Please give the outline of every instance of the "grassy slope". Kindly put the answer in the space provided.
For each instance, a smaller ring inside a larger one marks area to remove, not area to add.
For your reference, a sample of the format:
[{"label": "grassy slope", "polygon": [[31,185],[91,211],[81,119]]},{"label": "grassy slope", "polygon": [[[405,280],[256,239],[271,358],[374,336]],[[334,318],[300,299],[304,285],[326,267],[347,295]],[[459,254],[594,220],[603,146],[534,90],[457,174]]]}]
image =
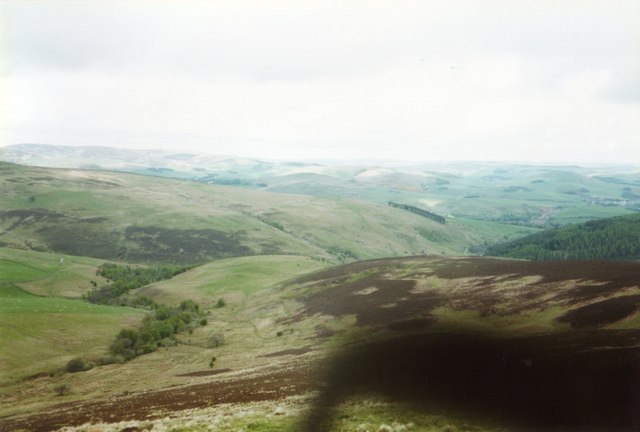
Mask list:
[{"label": "grassy slope", "polygon": [[98,265],[103,261],[86,258],[0,248],[0,365],[0,382],[4,384],[16,381],[37,373],[53,371],[62,367],[71,358],[77,356],[96,358],[104,355],[106,348],[120,328],[138,323],[145,313],[139,310],[93,305],[77,299],[91,287],[90,280],[102,281],[95,273]]},{"label": "grassy slope", "polygon": [[137,323],[145,313],[130,309],[92,305],[79,300],[41,297],[35,296],[24,291],[7,281],[1,281],[0,286],[0,352],[0,362],[3,366],[0,373],[0,383],[7,384],[37,373],[53,371],[62,367],[70,359],[76,356],[82,356],[86,358],[96,358],[104,355],[106,348],[120,328]]},{"label": "grassy slope", "polygon": [[71,147],[26,145],[0,148],[0,158],[43,166],[73,167],[101,166],[128,171],[179,178],[231,180],[253,184],[266,190],[316,196],[363,200],[383,204],[393,201],[424,207],[437,213],[463,218],[544,226],[580,222],[597,218],[628,214],[629,210],[621,205],[608,206],[601,203],[602,199],[617,200],[636,197],[632,206],[637,208],[640,195],[640,171],[634,166],[554,166],[494,163],[427,163],[414,166],[382,167],[362,162],[351,165],[288,163],[277,163],[202,155],[173,155],[160,151],[124,151],[120,149],[98,148],[83,149]]},{"label": "grassy slope", "polygon": [[267,289],[290,278],[326,267],[328,263],[300,256],[275,255],[233,258],[220,260],[203,265],[177,276],[171,280],[159,282],[137,290],[135,294],[150,297],[160,303],[175,304],[185,299],[191,299],[202,304],[215,304],[219,298],[230,296],[235,298],[239,296],[249,296],[262,290]]},{"label": "grassy slope", "polygon": [[[0,209],[6,211],[0,220],[0,242],[20,247],[42,248],[79,255],[140,261],[167,261],[182,262],[207,261],[215,258],[256,254],[285,254],[317,256],[337,260],[328,250],[334,249],[345,250],[360,258],[366,258],[419,253],[423,250],[461,255],[468,246],[464,227],[457,225],[441,225],[408,212],[382,205],[343,199],[329,199],[199,184],[191,182],[115,173],[34,168],[0,163],[0,185],[6,193]],[[437,242],[425,237],[419,232],[436,232]],[[146,229],[153,232],[131,232],[132,227]]]},{"label": "grassy slope", "polygon": [[105,261],[98,259],[32,251],[27,251],[0,247],[0,281],[12,283],[30,293],[40,296],[74,298],[78,298],[92,287],[90,281],[103,282],[103,278],[96,275],[97,267]]},{"label": "grassy slope", "polygon": [[[284,345],[301,342],[301,334],[277,336],[277,329],[285,328],[276,324],[276,317],[284,315],[294,308],[293,302],[283,300],[269,289],[293,277],[326,267],[328,263],[299,256],[257,256],[221,260],[195,268],[173,279],[137,290],[159,301],[171,303],[187,299],[200,300],[204,309],[210,311],[207,326],[196,328],[193,334],[180,335],[181,343],[177,346],[140,357],[126,364],[100,367],[80,374],[64,375],[38,379],[27,386],[19,380],[27,376],[60,368],[73,356],[101,356],[121,326],[135,324],[145,313],[125,308],[115,308],[92,305],[76,300],[36,297],[14,286],[33,276],[41,277],[47,270],[30,269],[27,257],[32,256],[34,263],[58,256],[31,252],[21,252],[24,262],[13,264],[12,277],[6,279],[0,291],[1,345],[13,347],[3,352],[1,359],[7,375],[1,375],[0,399],[7,404],[4,413],[27,412],[58,401],[51,390],[58,383],[68,383],[72,388],[72,398],[87,400],[110,394],[164,387],[173,384],[183,384],[185,380],[177,374],[205,369],[213,355],[220,357],[215,367],[237,367],[268,364],[274,360],[255,356],[279,350]],[[208,340],[212,334],[224,334],[225,344],[217,348],[207,348]],[[216,302],[222,295],[228,303],[222,308],[216,308]],[[24,394],[17,400],[9,396],[19,388]],[[313,328],[308,324],[302,324],[307,336],[313,333]],[[66,256],[65,263],[74,258]]]},{"label": "grassy slope", "polygon": [[[590,292],[591,286],[602,286],[607,276],[588,276],[592,268],[569,267],[567,274],[541,264],[507,260],[422,258],[388,259],[313,271],[323,264],[299,257],[259,257],[224,260],[194,269],[174,279],[140,290],[173,301],[198,295],[212,300],[205,305],[211,311],[207,325],[180,337],[181,345],[140,357],[125,365],[113,365],[74,375],[37,380],[20,400],[2,400],[7,403],[5,413],[26,412],[59,401],[50,391],[51,386],[66,381],[74,388],[73,398],[89,400],[115,396],[120,394],[210,381],[211,377],[179,377],[185,373],[211,370],[208,364],[212,357],[217,357],[215,369],[230,369],[239,374],[262,367],[279,368],[291,361],[291,356],[263,357],[284,350],[311,347],[314,351],[301,359],[311,360],[356,339],[390,334],[387,324],[394,321],[428,317],[435,318],[434,331],[467,331],[516,335],[563,331],[570,329],[557,319],[568,311],[603,299],[599,296],[574,301],[572,296]],[[376,409],[366,403],[349,407],[350,417],[344,420],[345,427],[354,428],[366,420],[368,411]],[[636,328],[640,313],[636,312],[621,320],[599,326],[603,328]],[[616,281],[608,296],[637,295],[640,288]],[[259,416],[251,421],[269,430],[292,425],[279,423],[278,417]],[[218,347],[207,346],[211,334],[223,334],[226,343]],[[419,414],[405,412],[401,406],[399,420],[421,422]],[[394,411],[383,407],[378,422],[394,420]],[[228,304],[221,309],[214,308],[215,301],[223,291]],[[246,270],[258,271],[262,276],[242,276]],[[442,300],[436,305],[431,305],[432,294]],[[308,271],[313,272],[296,280],[291,277]],[[418,430],[440,430],[438,426],[432,425]],[[621,272],[614,269],[610,276],[615,279]],[[319,337],[319,329],[332,331]],[[414,281],[407,292],[407,281]],[[454,421],[440,417],[439,422]]]},{"label": "grassy slope", "polygon": [[607,167],[591,168],[554,166],[514,165],[483,163],[452,163],[439,166],[423,166],[392,168],[366,167],[325,167],[316,173],[276,176],[264,179],[271,190],[317,195],[326,194],[345,197],[357,196],[363,199],[384,204],[389,201],[411,204],[441,214],[458,218],[543,226],[550,223],[562,224],[631,213],[625,206],[607,206],[597,203],[598,199],[621,199],[625,193],[640,194],[640,183],[637,171],[628,167]]}]

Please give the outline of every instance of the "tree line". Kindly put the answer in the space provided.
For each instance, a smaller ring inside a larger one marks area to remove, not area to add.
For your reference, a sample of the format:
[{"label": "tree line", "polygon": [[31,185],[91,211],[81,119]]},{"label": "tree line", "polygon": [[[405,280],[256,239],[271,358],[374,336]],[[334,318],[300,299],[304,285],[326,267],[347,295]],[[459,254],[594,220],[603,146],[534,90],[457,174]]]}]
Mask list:
[{"label": "tree line", "polygon": [[85,296],[85,299],[92,303],[99,304],[137,306],[144,306],[149,300],[142,298],[132,300],[137,304],[132,304],[124,296],[130,291],[158,281],[169,279],[192,268],[192,266],[176,266],[168,265],[148,267],[135,267],[111,263],[104,263],[98,269],[96,274],[103,277],[108,280],[108,285],[98,287],[96,281],[91,281],[94,286]]},{"label": "tree line", "polygon": [[591,221],[579,224],[568,225],[547,230],[512,241],[490,247],[485,255],[500,256],[536,260],[585,259],[635,260],[640,259],[640,214],[634,214]]},{"label": "tree line", "polygon": [[417,214],[421,216],[435,221],[441,224],[446,224],[446,219],[442,216],[432,212],[425,210],[421,208],[405,204],[396,203],[396,202],[389,201],[388,204],[389,206],[402,209]]}]

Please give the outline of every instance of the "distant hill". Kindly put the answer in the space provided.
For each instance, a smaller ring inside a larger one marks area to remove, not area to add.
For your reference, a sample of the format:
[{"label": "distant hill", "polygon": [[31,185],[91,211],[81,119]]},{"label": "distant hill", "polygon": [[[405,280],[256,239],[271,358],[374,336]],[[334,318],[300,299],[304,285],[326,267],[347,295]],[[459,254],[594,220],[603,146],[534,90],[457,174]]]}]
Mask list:
[{"label": "distant hill", "polygon": [[220,178],[225,180],[241,178],[246,181],[249,177],[247,173],[267,175],[279,164],[246,158],[222,155],[199,154],[157,149],[128,149],[99,146],[62,146],[43,144],[18,144],[0,147],[0,160],[24,165],[61,168],[101,169],[153,175],[163,177],[198,179]]},{"label": "distant hill", "polygon": [[135,262],[160,262],[180,264],[202,263],[222,258],[256,255],[299,255],[332,262],[340,262],[387,256],[417,255],[422,253],[460,255],[480,239],[463,224],[450,223],[446,226],[412,213],[380,204],[341,198],[325,198],[207,184],[190,181],[104,171],[28,167],[0,162],[0,188],[3,198],[0,202],[0,246]]},{"label": "distant hill", "polygon": [[480,243],[509,240],[517,232],[628,214],[640,210],[640,167],[631,165],[572,166],[487,162],[416,162],[412,164],[365,160],[339,161],[282,161],[158,149],[131,149],[91,146],[64,146],[41,144],[19,144],[0,147],[0,161],[32,166],[118,171],[159,177],[186,179],[208,184],[232,186],[240,188],[327,198],[355,199],[386,205],[389,201],[426,210],[471,226],[474,233],[479,232],[479,225],[489,223],[481,229],[492,231],[499,223],[503,232],[495,238],[483,235]]},{"label": "distant hill", "polygon": [[488,249],[487,255],[538,260],[574,259],[628,259],[635,260],[640,259],[640,214],[635,214],[592,221],[580,224],[569,225],[537,233],[509,242],[497,245]]}]

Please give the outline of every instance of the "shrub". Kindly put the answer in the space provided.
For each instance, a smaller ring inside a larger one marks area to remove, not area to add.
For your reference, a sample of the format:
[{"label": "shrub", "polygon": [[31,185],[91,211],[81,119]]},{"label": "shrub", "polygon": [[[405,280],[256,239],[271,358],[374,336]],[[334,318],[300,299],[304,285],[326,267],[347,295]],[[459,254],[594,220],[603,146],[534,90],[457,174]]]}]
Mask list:
[{"label": "shrub", "polygon": [[87,365],[83,359],[79,357],[77,357],[68,361],[65,367],[65,371],[72,373],[81,372],[88,369]]},{"label": "shrub", "polygon": [[61,396],[68,394],[70,391],[70,387],[68,384],[64,383],[54,387],[54,391],[56,395]]},{"label": "shrub", "polygon": [[217,308],[221,308],[225,306],[226,306],[226,301],[222,298],[220,298],[217,303],[216,306]]},{"label": "shrub", "polygon": [[194,302],[191,300],[184,300],[186,301],[182,301],[179,307],[179,310],[185,312],[189,312],[198,313],[199,311],[199,305]]},{"label": "shrub", "polygon": [[164,305],[155,307],[152,313],[143,319],[142,326],[138,329],[124,329],[119,332],[109,349],[111,356],[115,357],[119,356],[127,361],[141,355],[156,351],[161,346],[166,347],[175,345],[176,341],[174,335],[179,332],[184,331],[192,332],[198,321],[203,327],[208,321],[202,317],[203,313],[197,304],[189,300],[185,300],[176,309]]},{"label": "shrub", "polygon": [[217,347],[223,344],[225,339],[223,334],[221,333],[214,333],[209,336],[208,346],[211,347]]},{"label": "shrub", "polygon": [[165,338],[159,341],[159,346],[168,347],[176,346],[177,345],[177,341],[173,338],[169,337],[170,338]]},{"label": "shrub", "polygon": [[114,356],[110,354],[102,357],[98,360],[98,363],[100,366],[112,364],[117,362],[115,356]]}]

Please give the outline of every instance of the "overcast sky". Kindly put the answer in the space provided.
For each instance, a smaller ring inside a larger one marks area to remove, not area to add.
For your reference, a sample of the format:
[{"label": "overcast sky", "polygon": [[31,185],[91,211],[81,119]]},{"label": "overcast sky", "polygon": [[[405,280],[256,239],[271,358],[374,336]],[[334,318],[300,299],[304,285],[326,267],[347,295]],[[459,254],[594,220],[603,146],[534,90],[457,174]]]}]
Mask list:
[{"label": "overcast sky", "polygon": [[254,1],[232,0],[204,2],[0,1],[0,144],[33,143],[116,146],[134,148],[165,148],[263,158],[370,158],[410,160],[475,160],[565,162],[640,162],[640,4],[637,0],[569,1],[556,0],[418,1]]}]

